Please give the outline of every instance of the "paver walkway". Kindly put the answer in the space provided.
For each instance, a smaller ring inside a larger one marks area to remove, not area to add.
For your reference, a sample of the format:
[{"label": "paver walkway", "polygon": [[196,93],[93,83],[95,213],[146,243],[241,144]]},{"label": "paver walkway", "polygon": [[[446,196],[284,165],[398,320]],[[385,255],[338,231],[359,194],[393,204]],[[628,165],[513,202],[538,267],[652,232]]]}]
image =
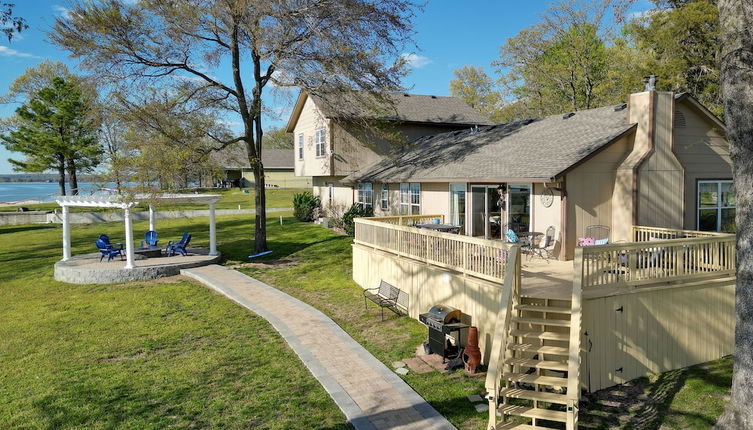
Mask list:
[{"label": "paver walkway", "polygon": [[376,430],[381,429],[456,429],[398,376],[356,342],[333,321],[321,312],[309,305],[259,281],[234,270],[216,264],[202,267],[182,270],[181,273],[199,281],[231,299],[269,321],[288,343],[333,399],[356,429]]}]

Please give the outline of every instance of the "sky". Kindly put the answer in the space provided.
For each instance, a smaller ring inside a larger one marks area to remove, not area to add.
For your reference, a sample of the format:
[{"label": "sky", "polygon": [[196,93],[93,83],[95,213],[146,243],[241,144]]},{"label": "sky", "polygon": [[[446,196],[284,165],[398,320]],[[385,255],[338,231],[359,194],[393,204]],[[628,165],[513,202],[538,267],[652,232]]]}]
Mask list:
[{"label": "sky", "polygon": [[[453,71],[465,65],[483,66],[489,73],[493,71],[490,65],[498,56],[499,46],[522,29],[536,23],[550,2],[542,0],[517,1],[513,0],[481,1],[431,0],[414,21],[418,48],[415,52],[406,52],[411,61],[412,70],[403,83],[410,93],[449,96],[449,83],[453,76]],[[66,63],[75,72],[79,72],[76,61],[69,59],[67,53],[48,42],[47,37],[56,17],[66,15],[65,0],[15,0],[14,14],[26,18],[29,28],[9,42],[5,39],[0,39],[0,94],[5,94],[15,78],[45,59],[59,60]],[[280,126],[284,124],[291,108],[291,97],[276,97],[274,101],[278,116],[266,122],[271,126]],[[0,174],[13,173],[7,159],[14,156],[0,145]],[[647,0],[639,0],[632,6],[632,13],[650,9],[653,5]],[[0,105],[0,117],[6,117],[13,113],[17,105]]]}]

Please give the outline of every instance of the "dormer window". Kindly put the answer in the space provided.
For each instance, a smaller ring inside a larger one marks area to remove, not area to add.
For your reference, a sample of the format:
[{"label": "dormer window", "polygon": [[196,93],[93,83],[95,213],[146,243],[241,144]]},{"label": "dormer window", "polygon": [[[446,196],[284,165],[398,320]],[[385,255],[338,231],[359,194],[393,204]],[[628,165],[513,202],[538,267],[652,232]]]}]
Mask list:
[{"label": "dormer window", "polygon": [[320,157],[325,155],[326,130],[323,128],[315,131],[315,136],[314,140],[315,148],[316,157]]}]

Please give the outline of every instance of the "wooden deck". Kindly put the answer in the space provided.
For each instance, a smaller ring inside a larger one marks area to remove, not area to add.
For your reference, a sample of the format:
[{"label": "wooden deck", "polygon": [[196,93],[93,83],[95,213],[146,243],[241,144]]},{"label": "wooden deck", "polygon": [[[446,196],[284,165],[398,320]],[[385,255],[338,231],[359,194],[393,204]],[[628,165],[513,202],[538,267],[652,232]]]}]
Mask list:
[{"label": "wooden deck", "polygon": [[572,291],[574,269],[573,271],[573,261],[562,261],[550,259],[549,262],[543,259],[536,257],[529,259],[525,256],[521,264],[521,296],[526,297],[570,300]]}]

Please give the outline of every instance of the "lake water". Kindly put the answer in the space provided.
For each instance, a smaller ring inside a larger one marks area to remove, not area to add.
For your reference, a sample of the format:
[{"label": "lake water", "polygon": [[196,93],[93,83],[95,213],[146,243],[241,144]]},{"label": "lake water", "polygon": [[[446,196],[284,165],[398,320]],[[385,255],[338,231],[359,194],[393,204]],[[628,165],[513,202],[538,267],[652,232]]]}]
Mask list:
[{"label": "lake water", "polygon": [[[53,196],[59,195],[59,188],[57,183],[36,182],[14,183],[4,183],[0,182],[0,202],[11,202],[29,200],[51,201]],[[90,189],[99,187],[90,183],[78,183],[82,193],[88,193]]]}]

